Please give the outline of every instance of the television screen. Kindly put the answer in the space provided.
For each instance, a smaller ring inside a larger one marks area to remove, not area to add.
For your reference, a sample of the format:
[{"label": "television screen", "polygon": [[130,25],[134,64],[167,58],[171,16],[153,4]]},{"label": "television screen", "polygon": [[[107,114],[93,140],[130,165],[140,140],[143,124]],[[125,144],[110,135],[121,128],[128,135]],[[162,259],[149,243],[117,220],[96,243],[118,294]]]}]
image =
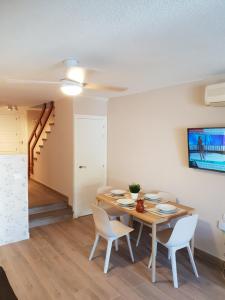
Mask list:
[{"label": "television screen", "polygon": [[188,139],[189,161],[189,167],[194,168],[210,170],[216,171],[225,172],[225,128],[189,128],[188,131]]}]

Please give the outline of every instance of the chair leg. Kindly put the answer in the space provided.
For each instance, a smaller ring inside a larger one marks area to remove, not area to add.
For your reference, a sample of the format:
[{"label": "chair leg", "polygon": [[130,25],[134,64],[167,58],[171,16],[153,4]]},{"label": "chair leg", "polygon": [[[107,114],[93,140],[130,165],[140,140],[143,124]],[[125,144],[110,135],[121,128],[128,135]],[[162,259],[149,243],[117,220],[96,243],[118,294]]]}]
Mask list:
[{"label": "chair leg", "polygon": [[104,273],[107,273],[109,264],[110,257],[112,245],[113,240],[112,242],[112,240],[108,240],[107,248],[106,253],[104,268]]},{"label": "chair leg", "polygon": [[189,244],[187,247],[187,248],[190,260],[194,273],[197,278],[199,277],[197,269],[195,263],[192,252]]},{"label": "chair leg", "polygon": [[172,259],[171,258],[171,251],[169,247],[168,249],[168,260]]},{"label": "chair leg", "polygon": [[92,260],[94,253],[96,249],[97,245],[99,241],[100,236],[98,235],[100,234],[96,234],[96,236],[92,249],[89,257],[89,261]]},{"label": "chair leg", "polygon": [[[148,265],[148,268],[151,268],[152,262],[152,254],[151,254]],[[157,246],[158,242],[156,240],[155,247],[155,252],[156,254],[154,255],[157,255]]]},{"label": "chair leg", "polygon": [[128,226],[130,221],[130,217],[129,214],[125,214],[121,216],[120,215],[120,220],[124,225]]},{"label": "chair leg", "polygon": [[171,250],[171,262],[172,268],[173,280],[174,288],[178,288],[178,282],[177,273],[176,258],[176,250],[172,249]]},{"label": "chair leg", "polygon": [[117,238],[115,241],[115,250],[118,251],[119,247],[119,240]]},{"label": "chair leg", "polygon": [[132,262],[134,263],[134,259],[131,245],[130,241],[130,237],[128,233],[126,236],[129,250]]},{"label": "chair leg", "polygon": [[136,243],[136,247],[138,247],[140,240],[142,234],[143,228],[144,223],[142,222],[141,221],[140,226],[138,236]]}]

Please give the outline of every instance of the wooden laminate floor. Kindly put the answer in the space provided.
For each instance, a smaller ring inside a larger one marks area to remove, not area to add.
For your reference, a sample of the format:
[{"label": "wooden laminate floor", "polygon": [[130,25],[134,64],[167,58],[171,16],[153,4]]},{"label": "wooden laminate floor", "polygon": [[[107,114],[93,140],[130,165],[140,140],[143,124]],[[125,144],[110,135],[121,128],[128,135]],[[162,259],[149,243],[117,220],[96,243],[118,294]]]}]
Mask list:
[{"label": "wooden laminate floor", "polygon": [[28,195],[29,201],[29,208],[33,208],[33,207],[46,205],[53,204],[61,202],[68,202],[68,200],[66,196],[62,195],[56,191],[53,190],[35,181],[31,180],[29,180],[29,191]]},{"label": "wooden laminate floor", "polygon": [[[151,284],[150,275],[147,265],[149,254],[149,248],[145,246],[149,243],[149,236],[145,233],[139,248],[135,248],[134,239],[132,243],[136,263],[131,263],[126,243],[122,240],[120,244],[119,252],[112,251],[109,274],[103,274],[103,267],[105,251],[105,242],[101,241],[93,261],[89,262],[88,258],[94,237],[94,229],[92,216],[79,218],[79,219],[32,229],[30,240],[20,242],[0,247],[0,263],[4,268],[15,292],[20,300],[53,300],[60,299],[64,300],[77,299],[112,299],[116,300],[127,299],[158,299],[201,300],[205,299],[216,300],[225,299],[225,284],[219,272],[211,266],[207,266],[200,261],[196,261],[199,272],[200,278],[196,279],[186,258],[182,255],[178,257],[178,271],[180,288],[175,290],[172,286],[172,280],[169,262],[164,254],[158,252],[157,263],[157,284]],[[131,237],[135,239],[137,232]]]}]

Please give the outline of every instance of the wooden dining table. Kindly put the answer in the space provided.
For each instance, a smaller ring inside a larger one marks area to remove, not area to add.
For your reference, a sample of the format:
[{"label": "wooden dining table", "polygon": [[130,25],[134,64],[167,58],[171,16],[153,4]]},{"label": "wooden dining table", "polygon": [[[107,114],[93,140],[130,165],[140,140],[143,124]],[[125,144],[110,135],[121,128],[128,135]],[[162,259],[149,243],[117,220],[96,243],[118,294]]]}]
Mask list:
[{"label": "wooden dining table", "polygon": [[[154,210],[155,205],[157,204],[152,201],[145,200],[145,211],[142,213],[137,212],[135,208],[125,207],[118,205],[117,200],[123,197],[117,197],[110,194],[98,194],[96,197],[97,204],[103,202],[107,203],[132,216],[146,223],[151,224],[152,230],[152,243],[151,247],[152,251],[152,267],[151,271],[152,277],[152,282],[155,283],[156,281],[156,249],[155,245],[156,243],[156,239],[157,225],[169,223],[173,219],[179,218],[179,217],[187,215],[191,215],[195,212],[194,208],[183,205],[173,202],[167,201],[168,204],[171,204],[177,207],[177,212],[172,214],[161,214]],[[193,253],[194,249],[194,239],[192,239],[191,246]],[[124,198],[129,198],[129,193],[124,195]]]}]

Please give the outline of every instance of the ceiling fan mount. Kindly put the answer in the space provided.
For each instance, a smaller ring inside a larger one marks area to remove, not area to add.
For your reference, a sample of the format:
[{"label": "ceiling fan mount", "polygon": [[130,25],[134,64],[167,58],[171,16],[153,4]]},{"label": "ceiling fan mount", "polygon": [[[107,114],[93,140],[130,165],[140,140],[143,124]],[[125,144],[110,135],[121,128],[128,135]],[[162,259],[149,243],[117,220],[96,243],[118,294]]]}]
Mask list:
[{"label": "ceiling fan mount", "polygon": [[77,67],[79,63],[78,60],[77,60],[74,58],[67,58],[69,59],[65,59],[63,62],[66,68],[68,68],[68,69],[73,67]]}]

